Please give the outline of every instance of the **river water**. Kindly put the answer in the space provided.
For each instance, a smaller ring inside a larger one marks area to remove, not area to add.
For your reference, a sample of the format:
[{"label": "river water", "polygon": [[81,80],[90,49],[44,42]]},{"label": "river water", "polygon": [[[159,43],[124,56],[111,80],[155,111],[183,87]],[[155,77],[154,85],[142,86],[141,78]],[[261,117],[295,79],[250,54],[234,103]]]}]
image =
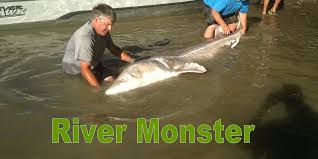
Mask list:
[{"label": "river water", "polygon": [[[317,2],[289,2],[278,15],[261,17],[261,6],[251,6],[249,17],[249,31],[234,49],[226,48],[220,50],[215,57],[201,62],[209,71],[204,74],[185,74],[132,92],[114,96],[107,96],[103,93],[109,85],[105,83],[99,91],[89,87],[83,79],[66,75],[61,71],[61,62],[64,52],[65,45],[73,32],[85,22],[83,16],[55,22],[30,24],[23,30],[24,24],[0,27],[0,124],[1,143],[0,148],[1,156],[5,158],[169,158],[218,158],[222,159],[245,158],[317,158],[317,146],[318,114],[318,17]],[[166,46],[154,46],[145,50],[129,50],[136,56],[171,55],[174,51],[195,45],[203,41],[202,37],[205,25],[201,11],[195,11],[161,16],[119,20],[113,28],[112,34],[114,42],[121,47],[134,46],[146,47],[158,41],[170,41]],[[135,119],[139,117],[159,117],[162,125],[170,123],[177,125],[182,124],[192,124],[196,125],[206,123],[212,125],[218,118],[225,124],[256,124],[251,144],[218,144],[214,142],[208,144],[136,144]],[[83,124],[99,123],[110,124],[128,124],[128,130],[124,136],[124,144],[101,144],[96,141],[91,144],[51,144],[51,121],[53,117],[73,118],[78,116]],[[108,54],[106,59],[114,66],[126,66],[113,61],[115,58]]]}]

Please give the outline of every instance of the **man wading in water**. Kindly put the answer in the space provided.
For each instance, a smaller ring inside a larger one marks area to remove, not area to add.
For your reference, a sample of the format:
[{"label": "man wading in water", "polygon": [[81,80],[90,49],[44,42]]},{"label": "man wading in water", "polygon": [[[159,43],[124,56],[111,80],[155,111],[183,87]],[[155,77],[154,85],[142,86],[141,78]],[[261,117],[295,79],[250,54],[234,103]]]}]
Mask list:
[{"label": "man wading in water", "polygon": [[62,62],[62,67],[63,71],[69,74],[75,75],[82,74],[84,78],[88,81],[91,86],[98,87],[100,86],[100,82],[104,80],[107,81],[112,81],[113,77],[108,73],[110,73],[107,69],[103,67],[102,62],[104,52],[106,48],[114,55],[120,58],[120,59],[129,63],[133,63],[135,60],[113,43],[110,33],[112,26],[116,20],[116,15],[113,9],[109,6],[105,4],[100,4],[93,8],[92,12],[92,16],[91,20],[75,31],[68,42]]}]

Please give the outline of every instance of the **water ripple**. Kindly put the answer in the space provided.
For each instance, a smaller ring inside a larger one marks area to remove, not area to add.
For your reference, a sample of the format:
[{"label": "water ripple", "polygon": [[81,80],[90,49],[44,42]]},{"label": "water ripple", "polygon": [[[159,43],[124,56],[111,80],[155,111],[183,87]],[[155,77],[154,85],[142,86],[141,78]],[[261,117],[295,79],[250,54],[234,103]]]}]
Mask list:
[{"label": "water ripple", "polygon": [[20,90],[15,89],[11,89],[12,92],[17,93],[15,94],[21,97],[26,100],[39,102],[43,102],[48,100],[51,98],[45,97],[40,97],[24,92],[23,92]]}]

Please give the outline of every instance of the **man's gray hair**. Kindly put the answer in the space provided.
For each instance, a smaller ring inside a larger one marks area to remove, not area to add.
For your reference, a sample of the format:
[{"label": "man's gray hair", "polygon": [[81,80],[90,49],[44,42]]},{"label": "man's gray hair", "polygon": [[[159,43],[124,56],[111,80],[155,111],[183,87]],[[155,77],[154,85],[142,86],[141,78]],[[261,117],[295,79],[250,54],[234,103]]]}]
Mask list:
[{"label": "man's gray hair", "polygon": [[114,9],[108,5],[104,4],[98,4],[98,5],[94,7],[91,14],[92,14],[91,17],[92,20],[96,18],[97,17],[101,18],[102,17],[110,17],[112,22],[114,23],[116,20],[116,15]]}]

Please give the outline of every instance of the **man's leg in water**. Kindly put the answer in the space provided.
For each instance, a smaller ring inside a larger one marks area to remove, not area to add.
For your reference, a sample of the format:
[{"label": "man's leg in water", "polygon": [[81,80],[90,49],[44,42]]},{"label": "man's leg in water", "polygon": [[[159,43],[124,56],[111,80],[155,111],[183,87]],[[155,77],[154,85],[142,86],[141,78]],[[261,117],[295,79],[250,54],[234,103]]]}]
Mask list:
[{"label": "man's leg in water", "polygon": [[209,25],[206,29],[204,34],[204,38],[207,39],[213,39],[214,37],[216,26],[216,24],[212,24],[214,25]]},{"label": "man's leg in water", "polygon": [[212,11],[212,10],[209,6],[205,5],[204,5],[204,13],[205,21],[206,21],[208,25],[204,33],[204,37],[207,41],[209,39],[213,39],[215,35],[215,30],[217,26],[216,20],[215,22],[214,18],[211,13]]},{"label": "man's leg in water", "polygon": [[267,14],[267,10],[270,0],[264,0],[263,9],[262,14],[266,15]]},{"label": "man's leg in water", "polygon": [[[215,34],[216,24],[212,24],[214,25],[209,25],[205,31],[204,36],[205,39],[213,39]],[[229,27],[231,32],[235,32],[237,27],[237,23],[233,22],[235,23],[228,24]]]},{"label": "man's leg in water", "polygon": [[272,8],[271,9],[272,12],[275,13],[276,13],[279,3],[280,5],[281,0],[275,0],[275,2]]}]

